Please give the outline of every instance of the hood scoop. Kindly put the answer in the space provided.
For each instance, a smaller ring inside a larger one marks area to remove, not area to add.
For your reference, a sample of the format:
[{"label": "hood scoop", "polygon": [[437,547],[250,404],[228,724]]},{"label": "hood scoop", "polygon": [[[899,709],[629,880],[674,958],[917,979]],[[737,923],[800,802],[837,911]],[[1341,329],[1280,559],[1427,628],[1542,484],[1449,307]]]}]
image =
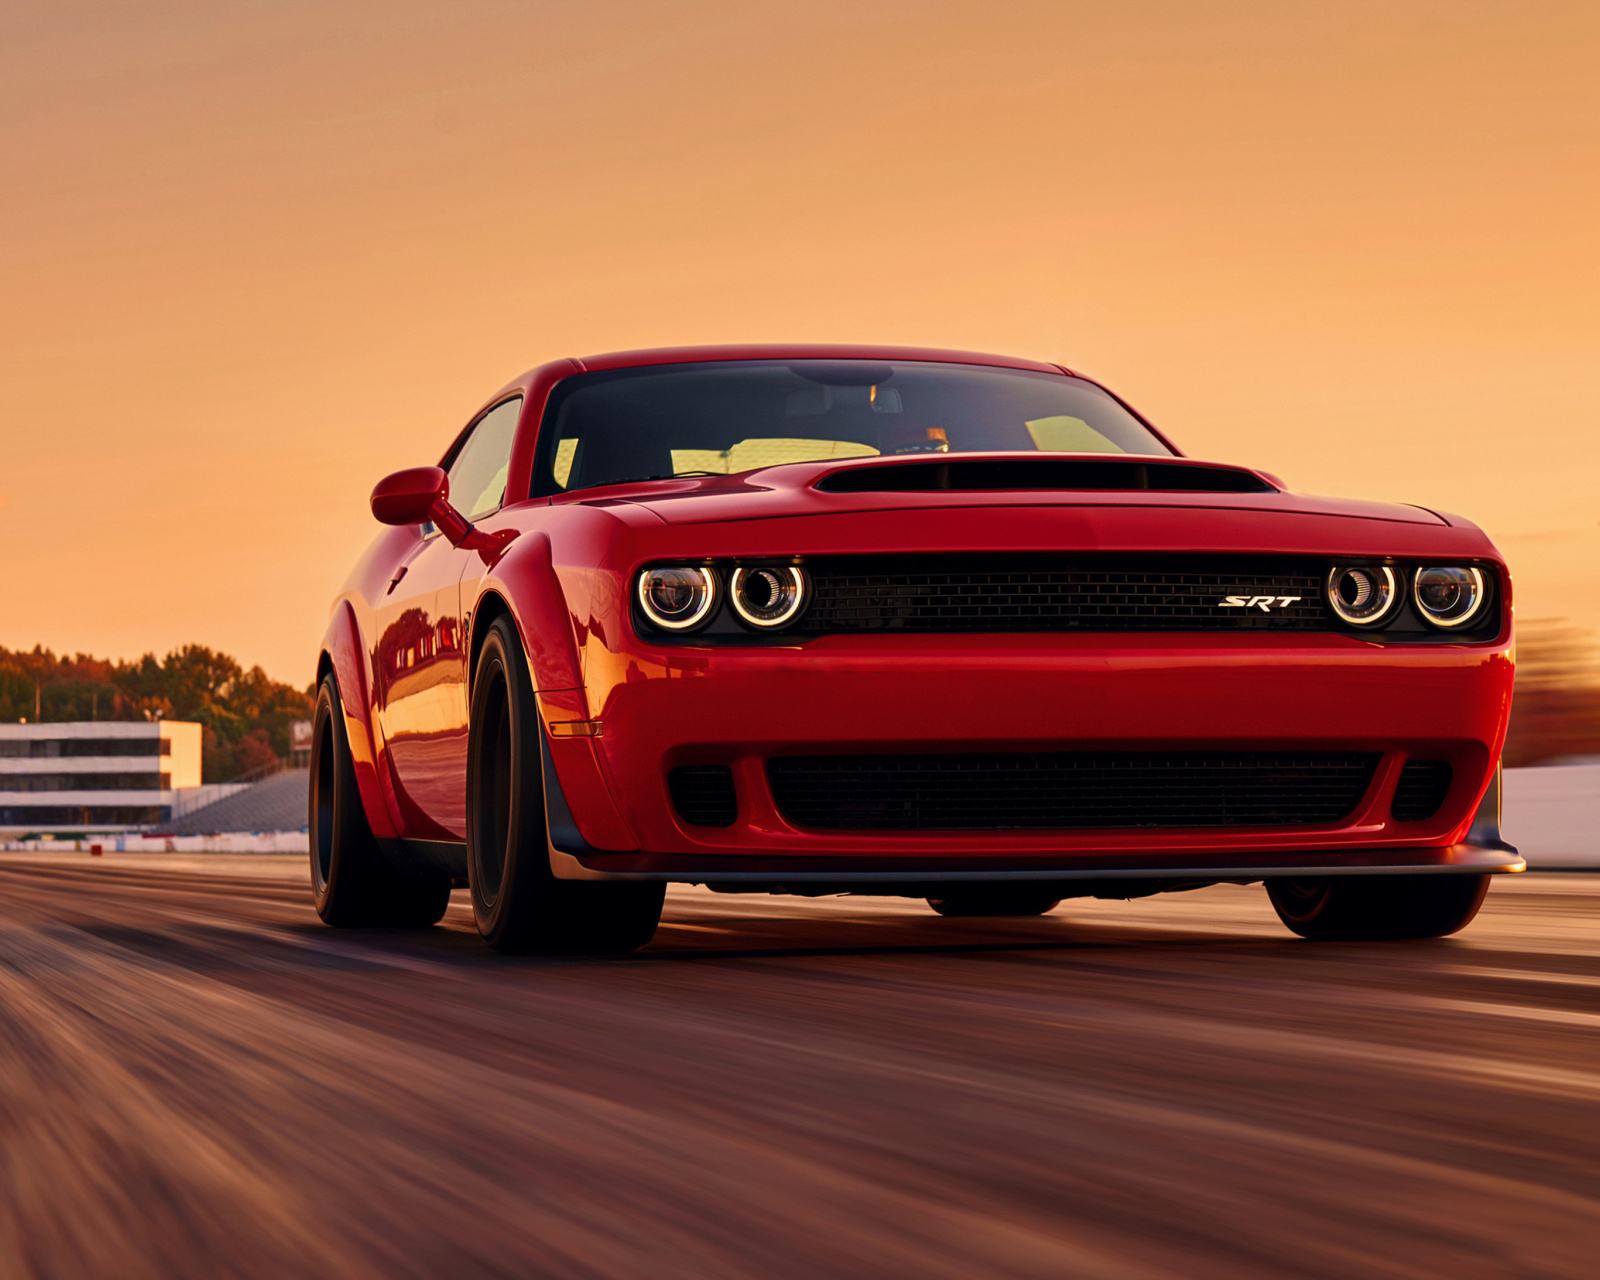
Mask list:
[{"label": "hood scoop", "polygon": [[1242,469],[1175,461],[1150,461],[1121,458],[978,458],[857,465],[831,472],[815,483],[816,490],[838,493],[1007,490],[1099,491],[1160,491],[1194,493],[1268,493],[1278,491],[1257,474]]}]

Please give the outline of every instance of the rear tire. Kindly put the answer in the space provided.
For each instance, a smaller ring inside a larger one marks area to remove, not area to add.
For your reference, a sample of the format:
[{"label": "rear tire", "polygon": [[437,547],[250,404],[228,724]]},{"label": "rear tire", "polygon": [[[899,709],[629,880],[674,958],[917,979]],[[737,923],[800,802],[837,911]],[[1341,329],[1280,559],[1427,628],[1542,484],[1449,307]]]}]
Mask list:
[{"label": "rear tire", "polygon": [[952,891],[948,897],[927,899],[928,904],[936,913],[946,917],[1015,917],[1038,916],[1049,912],[1059,904],[1060,899],[1050,895],[1048,891],[1030,888],[985,886]]},{"label": "rear tire", "polygon": [[468,757],[468,870],[474,914],[480,933],[493,949],[507,953],[610,954],[634,951],[651,940],[659,922],[666,886],[661,883],[557,880],[551,871],[544,804],[542,732],[523,646],[509,617],[502,616],[488,629],[473,681]]},{"label": "rear tire", "polygon": [[1475,917],[1488,890],[1489,875],[1439,875],[1347,876],[1312,879],[1267,879],[1267,893],[1281,921],[1294,933],[1311,940],[1396,940],[1444,937],[1463,928]]},{"label": "rear tire", "polygon": [[438,923],[449,905],[450,882],[446,879],[424,879],[395,871],[378,846],[367,820],[358,790],[337,681],[331,672],[320,685],[313,724],[308,824],[311,879],[316,910],[325,923],[335,927],[424,927]]}]

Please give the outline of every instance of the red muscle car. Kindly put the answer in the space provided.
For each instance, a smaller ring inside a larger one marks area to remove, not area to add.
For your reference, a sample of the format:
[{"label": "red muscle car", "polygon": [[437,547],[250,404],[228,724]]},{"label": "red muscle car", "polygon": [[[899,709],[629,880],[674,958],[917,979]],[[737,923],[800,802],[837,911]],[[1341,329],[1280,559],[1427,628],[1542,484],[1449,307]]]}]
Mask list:
[{"label": "red muscle car", "polygon": [[645,351],[557,361],[532,370],[489,399],[435,466],[398,472],[376,486],[371,509],[386,526],[340,591],[322,647],[312,761],[311,866],[317,910],[329,924],[430,924],[442,917],[452,885],[467,885],[481,934],[502,951],[602,952],[635,949],[653,936],[668,882],[732,892],[911,895],[945,915],[1034,915],[1072,896],[1128,898],[1222,882],[1263,882],[1284,924],[1310,939],[1442,936],[1473,918],[1492,875],[1525,865],[1498,833],[1498,766],[1512,691],[1511,582],[1501,555],[1469,521],[1418,507],[1296,495],[1268,473],[1190,460],[1114,393],[1062,366],[926,349],[785,346]]}]

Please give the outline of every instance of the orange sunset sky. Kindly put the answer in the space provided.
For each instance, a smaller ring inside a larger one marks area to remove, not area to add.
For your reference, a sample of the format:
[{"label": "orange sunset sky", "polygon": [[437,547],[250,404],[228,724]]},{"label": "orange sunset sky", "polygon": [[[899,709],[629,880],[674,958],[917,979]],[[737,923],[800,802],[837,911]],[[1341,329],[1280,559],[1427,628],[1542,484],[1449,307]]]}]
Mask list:
[{"label": "orange sunset sky", "polygon": [[1196,456],[1266,467],[1300,490],[1413,501],[1475,518],[1511,558],[1522,616],[1600,620],[1600,3],[1514,3],[908,3],[489,3],[11,0],[0,27],[0,642],[128,657],[197,640],[306,684],[332,595],[375,526],[365,499],[386,471],[434,460],[482,399],[517,371],[558,355],[702,341],[881,341],[993,350],[1062,361],[1109,382]]}]

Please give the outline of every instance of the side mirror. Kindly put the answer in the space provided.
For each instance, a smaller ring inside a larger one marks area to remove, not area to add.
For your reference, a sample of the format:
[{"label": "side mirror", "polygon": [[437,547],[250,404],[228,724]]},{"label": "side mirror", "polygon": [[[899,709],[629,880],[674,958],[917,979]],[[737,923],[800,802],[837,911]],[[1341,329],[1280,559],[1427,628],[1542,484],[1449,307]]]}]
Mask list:
[{"label": "side mirror", "polygon": [[448,476],[441,468],[431,466],[403,470],[385,477],[373,490],[370,501],[373,514],[380,522],[391,525],[409,525],[430,522],[435,524],[453,546],[461,547],[474,532],[474,527],[450,505]]},{"label": "side mirror", "polygon": [[379,482],[372,492],[370,501],[373,514],[378,521],[390,525],[407,525],[432,521],[435,503],[448,503],[449,486],[446,474],[441,468],[431,466],[407,469],[391,474]]}]

